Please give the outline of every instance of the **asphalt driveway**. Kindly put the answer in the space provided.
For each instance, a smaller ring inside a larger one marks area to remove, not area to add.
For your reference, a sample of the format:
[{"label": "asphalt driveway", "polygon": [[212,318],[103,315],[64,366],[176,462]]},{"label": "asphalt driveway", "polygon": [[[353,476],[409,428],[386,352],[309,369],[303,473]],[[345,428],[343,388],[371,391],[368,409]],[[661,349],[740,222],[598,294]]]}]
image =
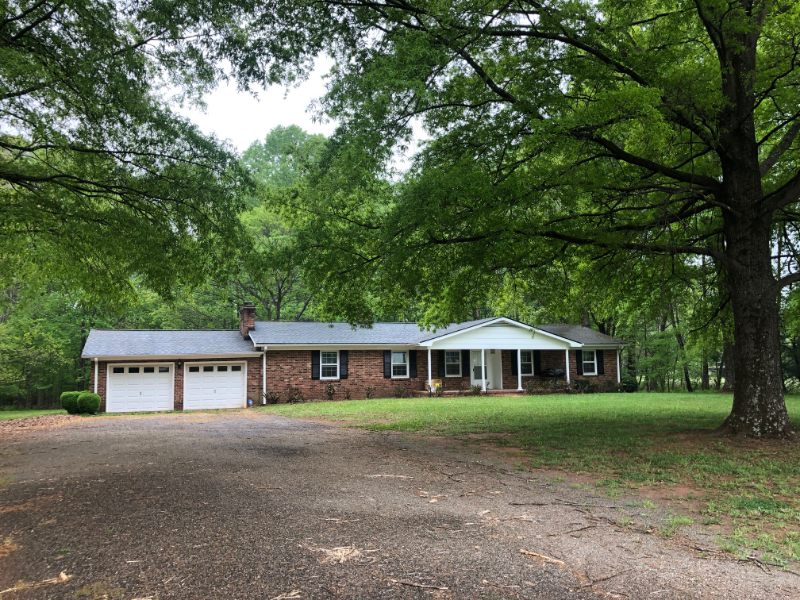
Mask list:
[{"label": "asphalt driveway", "polygon": [[671,517],[665,510],[636,508],[634,498],[608,499],[566,482],[519,471],[495,456],[421,437],[374,433],[244,411],[221,414],[185,414],[87,419],[57,427],[6,434],[0,441],[0,555],[0,598],[150,599],[175,598],[600,598],[800,598],[800,576],[734,560],[688,528],[671,539],[658,534],[658,524]]}]

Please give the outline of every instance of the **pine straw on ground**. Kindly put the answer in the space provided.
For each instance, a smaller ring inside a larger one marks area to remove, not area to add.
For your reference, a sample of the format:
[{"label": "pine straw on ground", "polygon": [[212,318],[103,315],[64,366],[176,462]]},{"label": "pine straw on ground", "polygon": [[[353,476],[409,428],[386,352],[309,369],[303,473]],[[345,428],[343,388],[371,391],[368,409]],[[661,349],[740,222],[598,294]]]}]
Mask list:
[{"label": "pine straw on ground", "polygon": [[0,421],[0,435],[5,435],[14,433],[58,427],[81,420],[81,417],[74,415],[43,415],[39,416],[4,420]]}]

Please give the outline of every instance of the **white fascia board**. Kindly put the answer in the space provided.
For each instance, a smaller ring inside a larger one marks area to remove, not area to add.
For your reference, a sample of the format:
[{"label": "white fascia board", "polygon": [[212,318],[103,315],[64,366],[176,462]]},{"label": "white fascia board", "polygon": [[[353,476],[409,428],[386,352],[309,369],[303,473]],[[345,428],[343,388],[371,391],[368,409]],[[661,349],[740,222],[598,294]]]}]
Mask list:
[{"label": "white fascia board", "polygon": [[160,360],[165,361],[183,360],[204,359],[224,359],[247,358],[259,358],[262,354],[259,352],[227,354],[222,353],[202,354],[161,355],[137,355],[111,356],[83,357],[106,362],[126,362],[146,360],[151,361],[156,361]]},{"label": "white fascia board", "polygon": [[620,348],[627,344],[622,343],[617,345],[607,344],[595,345],[597,344],[588,345],[590,344],[583,345],[582,348],[588,350],[606,350],[604,349],[615,350]]},{"label": "white fascia board", "polygon": [[417,344],[394,344],[390,343],[382,344],[326,344],[319,343],[315,344],[282,344],[266,345],[262,346],[265,351],[296,350],[312,350],[319,349],[342,350],[376,350],[399,349],[413,349],[421,347]]},{"label": "white fascia board", "polygon": [[499,323],[504,323],[532,331],[536,334],[562,341],[566,343],[573,348],[581,348],[582,344],[566,338],[541,330],[529,325],[504,317],[498,317],[494,319],[471,327],[434,338],[430,340],[422,341],[419,345],[425,347],[431,347],[436,342],[491,325]]}]

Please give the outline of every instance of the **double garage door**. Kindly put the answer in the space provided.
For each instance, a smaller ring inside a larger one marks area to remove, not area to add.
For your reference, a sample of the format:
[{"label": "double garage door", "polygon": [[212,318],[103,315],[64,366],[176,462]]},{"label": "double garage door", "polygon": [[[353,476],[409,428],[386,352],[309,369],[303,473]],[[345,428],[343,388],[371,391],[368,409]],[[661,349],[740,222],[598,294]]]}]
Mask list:
[{"label": "double garage door", "polygon": [[[144,364],[108,365],[107,412],[134,412],[174,410],[174,363]],[[184,409],[240,408],[246,406],[245,364],[217,363],[188,364],[184,365]]]}]

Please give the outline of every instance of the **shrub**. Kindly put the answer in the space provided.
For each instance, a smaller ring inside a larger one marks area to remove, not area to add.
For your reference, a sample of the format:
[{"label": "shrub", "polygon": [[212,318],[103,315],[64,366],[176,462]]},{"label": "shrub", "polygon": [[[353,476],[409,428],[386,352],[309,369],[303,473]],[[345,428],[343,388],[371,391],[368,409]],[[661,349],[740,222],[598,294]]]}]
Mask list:
[{"label": "shrub", "polygon": [[373,386],[366,386],[364,389],[366,399],[370,399],[374,397],[375,396],[376,388]]},{"label": "shrub", "polygon": [[431,386],[427,388],[429,398],[430,397],[443,397],[445,389],[443,383],[436,383]]},{"label": "shrub", "polygon": [[328,401],[332,401],[334,399],[336,391],[336,387],[333,383],[329,382],[324,387],[324,392],[325,396]]},{"label": "shrub", "polygon": [[630,393],[638,391],[639,384],[636,378],[629,376],[624,376],[622,380],[621,384],[624,391]]},{"label": "shrub", "polygon": [[283,395],[283,391],[275,390],[267,390],[263,395],[266,404],[277,404]]},{"label": "shrub", "polygon": [[577,379],[572,382],[573,389],[577,393],[586,393],[589,389],[590,382],[585,379]]},{"label": "shrub", "polygon": [[70,414],[78,414],[78,399],[82,392],[74,391],[69,391],[61,393],[60,399],[62,408],[66,410]]},{"label": "shrub", "polygon": [[97,394],[89,392],[82,392],[77,399],[77,408],[79,413],[84,414],[95,414],[99,411],[101,404],[101,397]]},{"label": "shrub", "polygon": [[533,395],[538,394],[544,391],[544,385],[535,379],[531,379],[526,381],[524,386],[525,392],[529,395]]},{"label": "shrub", "polygon": [[[480,396],[483,394],[483,390],[481,385],[470,385],[469,388],[469,394],[473,396]],[[487,380],[487,387],[489,382]]]},{"label": "shrub", "polygon": [[408,391],[404,385],[399,384],[394,386],[393,393],[395,398],[406,398],[408,395]]},{"label": "shrub", "polygon": [[298,403],[302,403],[304,400],[301,390],[293,387],[288,390],[287,395],[287,402],[291,404]]},{"label": "shrub", "polygon": [[346,388],[344,392],[344,399],[346,400],[350,400],[351,398],[351,390],[348,388]]}]

